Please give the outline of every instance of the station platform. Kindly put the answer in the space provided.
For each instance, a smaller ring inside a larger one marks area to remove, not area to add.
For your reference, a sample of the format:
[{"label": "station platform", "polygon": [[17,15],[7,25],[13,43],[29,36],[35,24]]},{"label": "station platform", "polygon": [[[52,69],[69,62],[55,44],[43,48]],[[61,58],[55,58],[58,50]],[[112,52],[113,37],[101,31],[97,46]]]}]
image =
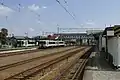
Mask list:
[{"label": "station platform", "polygon": [[22,49],[18,49],[14,50],[13,48],[13,50],[1,51],[0,54],[5,53],[18,52],[22,51],[33,50],[38,49],[36,48],[25,48],[27,49],[24,48]]},{"label": "station platform", "polygon": [[111,65],[110,66],[106,60],[105,61],[104,54],[106,53],[102,52],[99,52],[96,47],[93,53],[92,51],[92,55],[91,53],[89,60],[85,69],[84,76],[83,75],[83,80],[120,80],[120,71],[115,70]]}]

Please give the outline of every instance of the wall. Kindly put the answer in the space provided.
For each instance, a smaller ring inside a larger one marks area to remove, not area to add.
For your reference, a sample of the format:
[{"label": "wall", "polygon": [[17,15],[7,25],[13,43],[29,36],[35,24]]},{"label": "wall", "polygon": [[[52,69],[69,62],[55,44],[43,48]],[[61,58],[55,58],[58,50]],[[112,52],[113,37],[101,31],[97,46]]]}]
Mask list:
[{"label": "wall", "polygon": [[108,39],[108,47],[107,45],[108,49],[108,53],[110,53],[113,57],[113,64],[115,65],[119,65],[118,60],[119,60],[118,57],[119,59],[118,54],[119,54],[118,51],[120,49],[118,45],[120,42],[119,38],[115,37],[111,37],[113,38]]}]

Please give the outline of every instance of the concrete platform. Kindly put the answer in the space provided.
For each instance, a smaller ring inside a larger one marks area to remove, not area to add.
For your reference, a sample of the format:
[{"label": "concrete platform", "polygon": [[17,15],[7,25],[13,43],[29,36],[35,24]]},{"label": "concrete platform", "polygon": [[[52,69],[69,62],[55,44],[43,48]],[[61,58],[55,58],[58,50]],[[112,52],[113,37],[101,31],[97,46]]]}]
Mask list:
[{"label": "concrete platform", "polygon": [[17,52],[30,50],[34,50],[38,48],[31,48],[29,49],[24,49],[12,50],[4,51],[0,52],[0,54],[4,53]]},{"label": "concrete platform", "polygon": [[110,71],[98,71],[90,70],[86,70],[84,74],[83,80],[120,80],[120,72]]},{"label": "concrete platform", "polygon": [[85,70],[83,78],[83,80],[120,80],[120,71],[115,70],[112,66],[108,64],[108,63],[105,59],[104,57],[105,53],[103,52],[98,52],[97,47],[94,51],[93,53],[92,51],[92,53],[85,69]]},{"label": "concrete platform", "polygon": [[99,70],[112,71],[115,69],[110,65],[108,63],[105,59],[104,57],[104,53],[93,52],[90,57],[89,61],[88,61],[86,69],[91,69],[89,70],[93,69],[92,70],[94,69]]}]

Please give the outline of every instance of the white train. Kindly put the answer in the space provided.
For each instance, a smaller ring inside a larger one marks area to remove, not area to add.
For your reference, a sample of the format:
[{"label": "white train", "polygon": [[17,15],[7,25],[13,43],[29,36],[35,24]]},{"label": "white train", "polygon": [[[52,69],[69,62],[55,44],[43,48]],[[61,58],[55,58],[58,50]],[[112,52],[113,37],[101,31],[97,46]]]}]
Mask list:
[{"label": "white train", "polygon": [[35,46],[36,43],[35,40],[18,40],[17,42],[17,46],[24,47],[29,47],[32,46],[30,47]]},{"label": "white train", "polygon": [[53,47],[66,46],[65,42],[64,41],[60,41],[50,40],[40,40],[38,44],[39,44],[39,48],[44,48]]}]

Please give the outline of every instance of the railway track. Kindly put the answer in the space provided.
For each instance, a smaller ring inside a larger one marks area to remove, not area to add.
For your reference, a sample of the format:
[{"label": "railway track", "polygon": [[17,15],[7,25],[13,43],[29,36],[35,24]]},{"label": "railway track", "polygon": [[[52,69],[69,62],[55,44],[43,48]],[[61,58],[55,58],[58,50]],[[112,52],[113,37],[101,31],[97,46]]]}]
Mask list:
[{"label": "railway track", "polygon": [[89,49],[86,53],[85,51],[83,52],[88,54],[83,54],[85,55],[80,56],[73,61],[71,63],[61,70],[60,74],[59,74],[52,80],[82,80],[84,72],[84,69],[87,62],[92,49],[93,48]]},{"label": "railway track", "polygon": [[57,52],[52,53],[47,55],[37,57],[30,59],[25,60],[14,63],[8,64],[9,65],[0,66],[0,71],[13,67],[14,67],[28,63],[33,61],[45,58],[55,55],[59,55],[58,54],[66,52],[72,49],[75,49],[79,47],[75,47],[73,48],[72,48],[65,50]]},{"label": "railway track", "polygon": [[47,61],[48,62],[44,62],[41,64],[31,68],[20,72],[16,74],[6,78],[3,80],[25,80],[35,76],[36,75],[40,73],[42,73],[44,76],[44,71],[49,68],[52,67],[53,67],[53,65],[58,63],[59,62],[64,60],[72,56],[85,49],[86,48],[80,48],[82,49],[79,48],[77,49],[76,49],[72,51],[69,50],[70,52],[63,54],[60,56],[60,55],[52,59]]}]

